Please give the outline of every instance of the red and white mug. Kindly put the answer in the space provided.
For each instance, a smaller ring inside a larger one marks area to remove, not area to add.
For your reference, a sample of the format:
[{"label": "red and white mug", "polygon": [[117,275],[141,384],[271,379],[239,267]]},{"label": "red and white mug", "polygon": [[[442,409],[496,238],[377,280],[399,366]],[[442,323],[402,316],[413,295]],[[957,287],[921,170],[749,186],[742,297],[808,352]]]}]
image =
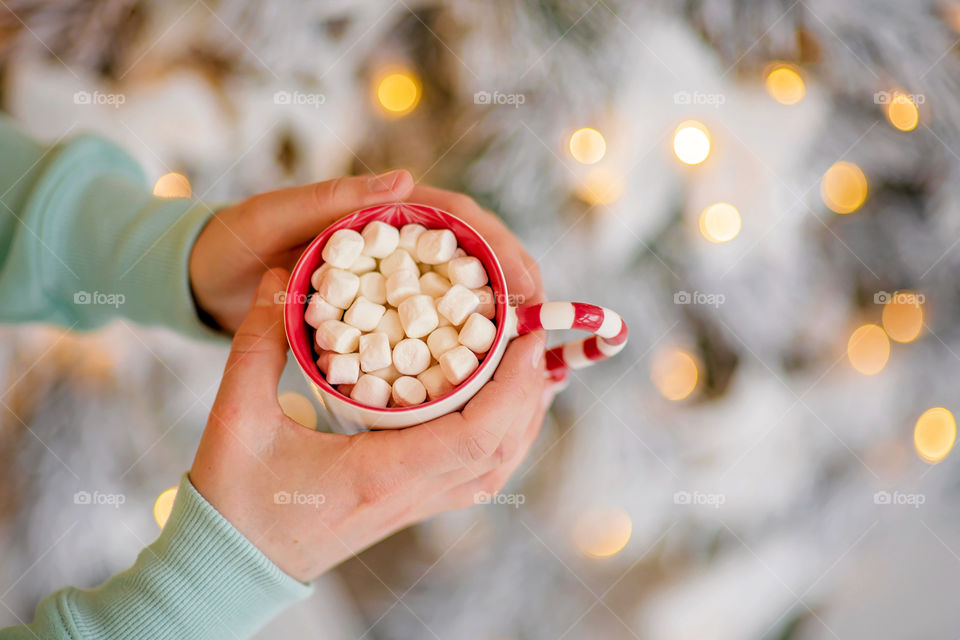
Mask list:
[{"label": "red and white mug", "polygon": [[[592,332],[592,336],[546,350],[546,366],[548,374],[556,383],[563,382],[569,369],[578,369],[615,355],[625,346],[628,334],[626,325],[618,314],[606,308],[583,303],[551,302],[513,307],[502,268],[494,252],[478,232],[461,219],[437,208],[420,204],[399,203],[365,208],[344,217],[329,227],[308,246],[293,269],[286,292],[284,315],[286,335],[294,357],[323,407],[341,419],[370,428],[400,428],[425,422],[462,408],[493,375],[511,339],[537,329],[557,330],[578,329]],[[413,407],[377,408],[363,405],[340,393],[327,382],[317,367],[313,330],[304,320],[305,307],[312,290],[310,280],[312,274],[323,262],[321,252],[330,235],[340,229],[362,230],[365,225],[376,220],[398,227],[413,222],[429,228],[446,228],[454,232],[460,246],[469,254],[478,258],[488,273],[496,307],[494,320],[497,330],[493,344],[474,373],[446,396]]]}]

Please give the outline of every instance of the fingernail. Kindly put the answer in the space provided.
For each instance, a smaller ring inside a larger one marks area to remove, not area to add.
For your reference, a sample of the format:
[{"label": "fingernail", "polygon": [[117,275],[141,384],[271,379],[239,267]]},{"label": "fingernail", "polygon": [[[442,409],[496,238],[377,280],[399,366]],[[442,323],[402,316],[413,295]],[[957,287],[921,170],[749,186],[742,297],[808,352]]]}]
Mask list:
[{"label": "fingernail", "polygon": [[261,282],[258,288],[257,297],[255,303],[256,306],[270,306],[271,304],[284,303],[285,294],[285,290],[277,290],[271,285],[269,273]]},{"label": "fingernail", "polygon": [[373,177],[368,180],[368,191],[371,193],[381,193],[393,190],[397,181],[400,170],[393,170]]},{"label": "fingernail", "polygon": [[547,387],[546,387],[542,393],[541,400],[541,406],[545,407],[549,406],[552,402],[555,396],[556,392],[555,386],[551,384]]},{"label": "fingernail", "polygon": [[534,349],[532,355],[532,366],[538,369],[542,362],[544,356],[545,350],[545,344],[543,340],[538,338],[535,344]]}]

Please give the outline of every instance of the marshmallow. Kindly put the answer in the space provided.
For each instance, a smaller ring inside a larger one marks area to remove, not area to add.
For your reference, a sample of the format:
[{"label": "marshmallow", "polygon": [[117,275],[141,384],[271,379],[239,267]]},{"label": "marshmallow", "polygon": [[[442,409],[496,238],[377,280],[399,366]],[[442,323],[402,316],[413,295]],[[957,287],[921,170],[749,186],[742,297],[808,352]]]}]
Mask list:
[{"label": "marshmallow", "polygon": [[420,290],[424,293],[434,298],[442,296],[451,286],[451,282],[446,278],[434,272],[427,272],[420,276],[419,280]]},{"label": "marshmallow", "polygon": [[459,326],[470,313],[474,312],[479,304],[479,299],[471,290],[459,284],[455,284],[441,297],[436,306],[439,313],[445,317],[454,325]]},{"label": "marshmallow", "polygon": [[318,326],[316,334],[316,344],[320,349],[334,351],[342,354],[357,351],[360,333],[358,329],[338,320],[325,320]]},{"label": "marshmallow", "polygon": [[323,276],[325,272],[333,267],[329,263],[324,263],[312,273],[310,280],[313,289],[318,289]]},{"label": "marshmallow", "polygon": [[399,239],[398,246],[411,254],[415,254],[416,250],[416,244],[419,237],[426,229],[423,225],[412,223],[401,227],[399,231]]},{"label": "marshmallow", "polygon": [[[449,265],[449,261],[447,261],[433,266],[433,271],[441,275],[446,278],[449,278],[448,269]],[[451,260],[459,257],[463,257],[468,255],[463,249],[458,247],[451,258]]]},{"label": "marshmallow", "polygon": [[323,320],[340,320],[343,312],[344,311],[326,302],[318,293],[311,296],[305,312],[305,322],[316,329]]},{"label": "marshmallow", "polygon": [[388,309],[383,316],[375,329],[376,332],[386,333],[391,348],[397,344],[401,340],[405,337],[404,330],[397,311],[393,309]]},{"label": "marshmallow", "polygon": [[404,300],[413,295],[419,294],[421,291],[417,272],[403,269],[394,272],[386,279],[386,294],[387,300],[390,305],[397,306]]},{"label": "marshmallow", "polygon": [[392,398],[395,405],[402,407],[414,406],[423,403],[427,396],[426,390],[424,386],[416,377],[404,376],[399,378],[393,383],[392,392]]},{"label": "marshmallow", "polygon": [[358,295],[366,298],[372,302],[378,304],[385,304],[387,300],[385,284],[386,280],[382,274],[378,272],[370,272],[360,276],[359,280]]},{"label": "marshmallow", "polygon": [[370,301],[363,296],[359,296],[345,313],[343,317],[344,322],[362,331],[372,331],[379,323],[386,310],[384,306]]},{"label": "marshmallow", "polygon": [[396,369],[391,362],[389,366],[373,371],[369,372],[370,374],[381,378],[391,384],[401,375]]},{"label": "marshmallow", "polygon": [[419,273],[418,265],[411,255],[402,249],[397,249],[386,257],[381,260],[379,266],[380,271],[385,277],[389,277],[393,273],[398,270],[404,269]]},{"label": "marshmallow", "polygon": [[430,333],[426,341],[431,354],[435,359],[439,359],[442,354],[459,345],[458,333],[455,328],[448,326],[446,327],[440,327]]},{"label": "marshmallow", "polygon": [[453,390],[453,386],[446,378],[439,365],[435,365],[421,373],[416,377],[424,386],[430,400],[435,400],[447,394]]},{"label": "marshmallow", "polygon": [[386,334],[375,332],[360,336],[359,341],[359,366],[366,373],[371,373],[389,367],[392,363],[392,356],[389,341]]},{"label": "marshmallow", "polygon": [[360,275],[370,272],[377,268],[376,260],[369,256],[364,255],[360,255],[348,269],[351,272]]},{"label": "marshmallow", "polygon": [[488,281],[488,276],[480,260],[471,256],[464,256],[451,259],[448,263],[448,279],[453,284],[460,284],[471,289],[475,289],[484,286]]},{"label": "marshmallow", "polygon": [[449,261],[453,256],[457,248],[457,238],[450,229],[431,229],[422,232],[417,240],[416,251],[416,256],[419,261],[427,264],[434,265]]},{"label": "marshmallow", "polygon": [[329,351],[322,351],[318,357],[316,363],[319,370],[325,375],[326,375],[329,369],[329,365],[331,357],[336,354]]},{"label": "marshmallow", "polygon": [[332,305],[342,309],[348,308],[356,296],[359,286],[359,278],[356,274],[337,268],[330,268],[324,273],[317,288],[318,292],[322,298]]},{"label": "marshmallow", "polygon": [[465,346],[459,346],[443,354],[439,359],[439,366],[448,382],[454,385],[458,385],[468,378],[479,367],[479,362],[476,355],[470,349]]},{"label": "marshmallow", "polygon": [[[437,327],[453,327],[452,323],[444,316],[442,314],[438,314],[439,322]],[[434,301],[435,307],[439,303],[441,298],[437,297]]]},{"label": "marshmallow", "polygon": [[479,302],[476,312],[488,319],[493,319],[496,314],[496,310],[493,291],[490,286],[484,286],[473,290],[474,294],[478,296]]},{"label": "marshmallow", "polygon": [[[414,338],[420,338],[426,336],[438,326],[439,320],[433,298],[427,295],[418,294],[405,299],[398,307],[398,312],[403,330],[407,337]],[[472,297],[472,293],[466,290]]]},{"label": "marshmallow", "polygon": [[393,363],[398,372],[405,375],[417,375],[426,369],[431,363],[431,353],[426,343],[418,339],[408,338],[399,342],[393,349]]},{"label": "marshmallow", "polygon": [[488,351],[492,345],[496,334],[496,326],[489,320],[477,312],[470,314],[459,333],[458,337],[459,343],[467,347],[475,353],[482,354]]},{"label": "marshmallow", "polygon": [[361,234],[364,241],[363,254],[375,258],[384,258],[397,248],[399,240],[399,231],[393,226],[380,221],[372,221],[365,226]]},{"label": "marshmallow", "polygon": [[370,374],[365,374],[360,376],[350,393],[350,398],[363,404],[373,407],[383,408],[387,406],[391,395],[391,385],[381,378]]},{"label": "marshmallow", "polygon": [[348,269],[356,260],[360,256],[364,246],[363,236],[356,231],[348,229],[340,229],[333,233],[328,239],[321,254],[324,261],[339,269]]},{"label": "marshmallow", "polygon": [[341,384],[352,384],[356,383],[359,377],[360,362],[359,357],[356,353],[350,353],[348,354],[332,354],[327,365],[326,378],[328,383],[332,385]]}]

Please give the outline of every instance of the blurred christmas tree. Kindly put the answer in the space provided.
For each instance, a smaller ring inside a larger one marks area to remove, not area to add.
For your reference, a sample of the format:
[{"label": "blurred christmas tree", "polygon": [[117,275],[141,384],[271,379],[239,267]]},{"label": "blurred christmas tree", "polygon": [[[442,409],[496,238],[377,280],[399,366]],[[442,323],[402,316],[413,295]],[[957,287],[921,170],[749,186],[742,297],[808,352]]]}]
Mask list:
[{"label": "blurred christmas tree", "polygon": [[[950,499],[957,475],[919,439],[911,454],[914,423],[930,406],[958,410],[951,383],[960,343],[955,323],[960,295],[951,275],[960,260],[957,177],[960,166],[960,86],[956,51],[960,6],[952,3],[843,0],[656,2],[575,1],[286,3],[117,1],[95,3],[8,1],[3,21],[5,107],[39,133],[57,136],[68,122],[100,130],[129,146],[155,174],[183,171],[203,199],[231,197],[342,173],[409,167],[419,180],[466,192],[505,218],[540,261],[551,298],[589,301],[619,310],[631,325],[631,345],[617,360],[571,378],[535,451],[506,493],[524,495],[522,507],[492,506],[446,516],[386,541],[338,570],[364,614],[369,638],[543,638],[688,637],[741,638],[941,635],[956,628],[938,594],[960,586],[952,568],[960,543]],[[74,90],[110,86],[129,97],[122,110],[77,111],[67,98]],[[884,490],[926,496],[925,513],[885,510]],[[908,562],[900,539],[935,549],[934,560]],[[867,567],[875,587],[861,592],[851,580]],[[930,426],[935,436],[953,428],[952,419]],[[163,473],[162,457],[143,463]]]}]

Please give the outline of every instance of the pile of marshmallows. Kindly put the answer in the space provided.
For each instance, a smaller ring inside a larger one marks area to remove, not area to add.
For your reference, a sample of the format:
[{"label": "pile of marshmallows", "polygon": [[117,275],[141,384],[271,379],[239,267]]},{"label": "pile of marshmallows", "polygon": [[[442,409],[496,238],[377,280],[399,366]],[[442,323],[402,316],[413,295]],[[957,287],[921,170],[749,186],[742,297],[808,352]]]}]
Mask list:
[{"label": "pile of marshmallows", "polygon": [[305,312],[305,321],[316,330],[316,344],[320,354],[316,364],[330,385],[353,400],[372,407],[409,407],[442,397],[466,379],[479,367],[479,361],[490,348],[496,335],[494,296],[482,263],[459,247],[455,236],[449,229],[430,229],[418,224],[407,224],[400,228],[375,220],[359,232],[342,228],[331,235],[322,251],[323,264],[310,276],[314,290]]}]

